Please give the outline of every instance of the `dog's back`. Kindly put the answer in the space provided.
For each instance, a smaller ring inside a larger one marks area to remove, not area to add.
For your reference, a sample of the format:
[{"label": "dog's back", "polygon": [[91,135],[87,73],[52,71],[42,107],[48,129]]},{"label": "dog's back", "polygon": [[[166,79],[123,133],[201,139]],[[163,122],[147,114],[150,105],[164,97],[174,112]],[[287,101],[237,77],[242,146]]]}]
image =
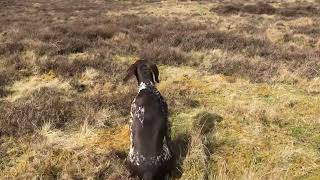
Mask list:
[{"label": "dog's back", "polygon": [[169,132],[168,115],[167,104],[159,93],[152,84],[142,85],[147,87],[145,89],[141,89],[132,104],[132,110],[131,108],[132,118],[131,130],[132,132],[132,149],[129,155],[129,159],[132,167],[137,166],[133,169],[138,169],[138,172],[135,172],[140,176],[144,176],[144,173],[148,173],[152,177],[162,179],[164,179],[159,177],[165,176],[168,170],[168,164],[171,159],[171,153],[169,149],[168,144],[170,140],[168,136]]},{"label": "dog's back", "polygon": [[131,137],[131,145],[128,157],[128,165],[132,176],[138,176],[147,180],[164,180],[171,168],[172,155],[170,149],[170,144],[171,140],[170,135],[170,126],[168,120],[168,110],[167,105],[160,93],[156,88],[154,84],[159,81],[158,77],[159,73],[158,69],[156,65],[144,60],[139,60],[130,66],[124,79],[126,81],[135,74],[139,87],[139,91],[132,104],[131,109],[131,115],[132,117],[130,125]]}]

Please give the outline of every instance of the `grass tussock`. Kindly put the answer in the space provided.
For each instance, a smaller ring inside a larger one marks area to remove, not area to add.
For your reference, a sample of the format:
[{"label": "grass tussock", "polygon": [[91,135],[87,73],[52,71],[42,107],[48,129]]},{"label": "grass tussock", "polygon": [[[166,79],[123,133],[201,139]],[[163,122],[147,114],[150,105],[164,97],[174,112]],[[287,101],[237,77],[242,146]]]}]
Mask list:
[{"label": "grass tussock", "polygon": [[21,134],[30,132],[34,132],[37,128],[41,127],[45,122],[49,122],[58,128],[60,128],[64,126],[72,116],[72,107],[71,103],[65,102],[63,100],[62,94],[52,89],[43,88],[38,91],[34,92],[26,98],[22,99],[17,102],[12,103],[8,102],[1,105],[1,110],[2,114],[1,119],[1,134]]},{"label": "grass tussock", "polygon": [[113,153],[105,154],[107,155],[95,154],[94,152],[78,153],[56,149],[48,148],[39,149],[34,152],[30,152],[24,157],[20,157],[16,165],[10,168],[5,170],[4,172],[12,176],[5,176],[2,178],[32,178],[36,177],[41,178],[52,179],[60,178],[64,179],[75,178],[82,178],[86,177],[95,178],[118,179],[125,179],[128,174],[126,171],[121,159],[117,155]]}]

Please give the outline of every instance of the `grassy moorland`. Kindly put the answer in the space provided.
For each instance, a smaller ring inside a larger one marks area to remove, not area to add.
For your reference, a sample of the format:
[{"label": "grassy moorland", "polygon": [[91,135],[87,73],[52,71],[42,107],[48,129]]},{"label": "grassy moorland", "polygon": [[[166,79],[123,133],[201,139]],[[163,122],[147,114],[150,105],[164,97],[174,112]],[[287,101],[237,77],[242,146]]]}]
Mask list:
[{"label": "grassy moorland", "polygon": [[169,105],[175,148],[178,160],[173,179],[245,179],[320,179],[320,1],[276,0],[261,3],[254,1],[238,1],[234,4],[227,1],[159,1],[147,2],[143,1],[73,0],[1,0],[0,6],[0,179],[126,179],[128,173],[123,164],[129,147],[128,125],[130,104],[136,93],[136,84],[134,80],[124,85],[122,81],[127,68],[131,63],[140,58],[156,62],[160,70],[160,82],[158,88],[166,98]]}]

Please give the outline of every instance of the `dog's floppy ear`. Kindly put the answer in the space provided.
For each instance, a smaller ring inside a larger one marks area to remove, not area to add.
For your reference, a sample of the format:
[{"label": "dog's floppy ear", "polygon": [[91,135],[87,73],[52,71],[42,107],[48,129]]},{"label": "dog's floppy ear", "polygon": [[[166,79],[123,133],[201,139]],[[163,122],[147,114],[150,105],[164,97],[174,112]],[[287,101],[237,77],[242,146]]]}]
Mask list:
[{"label": "dog's floppy ear", "polygon": [[151,67],[154,77],[154,79],[158,84],[159,82],[159,71],[156,65],[154,64],[152,64]]},{"label": "dog's floppy ear", "polygon": [[136,64],[132,64],[127,71],[127,74],[123,80],[125,82],[127,82],[132,76],[138,74],[136,73],[137,69],[137,65]]}]

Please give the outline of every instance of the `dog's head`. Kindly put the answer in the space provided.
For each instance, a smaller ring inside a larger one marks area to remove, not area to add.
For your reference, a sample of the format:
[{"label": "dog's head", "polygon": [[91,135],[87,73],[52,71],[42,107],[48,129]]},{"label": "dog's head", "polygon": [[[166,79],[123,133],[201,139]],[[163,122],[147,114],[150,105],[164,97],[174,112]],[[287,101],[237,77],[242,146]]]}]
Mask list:
[{"label": "dog's head", "polygon": [[159,82],[159,73],[158,69],[156,65],[148,61],[144,60],[139,60],[132,64],[127,71],[127,74],[124,79],[124,82],[128,81],[133,75],[135,75],[138,82],[139,85],[140,83],[141,82],[147,80],[151,81],[153,83],[157,82],[158,84]]}]

